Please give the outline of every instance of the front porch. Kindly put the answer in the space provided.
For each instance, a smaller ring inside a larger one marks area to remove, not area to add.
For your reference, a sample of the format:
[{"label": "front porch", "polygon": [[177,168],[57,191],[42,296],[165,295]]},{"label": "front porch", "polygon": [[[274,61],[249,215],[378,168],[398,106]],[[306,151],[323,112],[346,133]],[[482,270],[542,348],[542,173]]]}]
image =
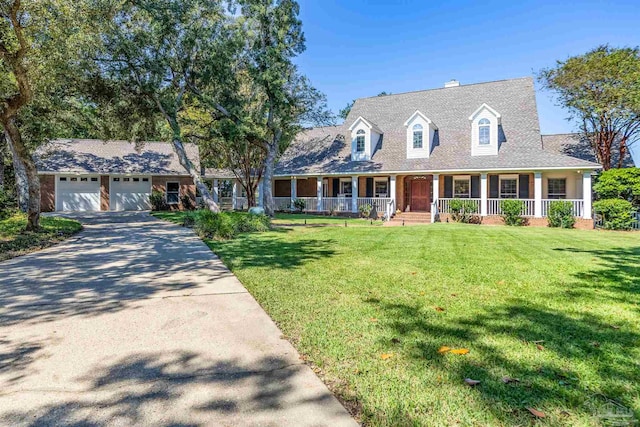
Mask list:
[{"label": "front porch", "polygon": [[465,199],[475,203],[477,214],[483,217],[501,215],[501,202],[506,199],[523,200],[523,217],[542,218],[547,216],[551,203],[556,200],[564,200],[572,202],[574,217],[591,220],[591,173],[578,171],[550,171],[544,172],[444,174],[427,174],[371,176],[294,177],[274,180],[274,198],[276,210],[285,211],[295,210],[295,200],[304,200],[304,212],[341,213],[358,214],[362,205],[371,205],[380,216],[390,220],[397,211],[431,213],[430,220],[434,222],[438,214],[451,214],[450,201],[456,199]]}]

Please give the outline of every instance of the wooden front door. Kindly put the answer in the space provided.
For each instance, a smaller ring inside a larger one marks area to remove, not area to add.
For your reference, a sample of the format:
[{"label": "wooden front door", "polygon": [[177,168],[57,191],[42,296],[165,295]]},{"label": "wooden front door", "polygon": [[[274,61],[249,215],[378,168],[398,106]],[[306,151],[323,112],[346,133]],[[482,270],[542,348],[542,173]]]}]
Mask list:
[{"label": "wooden front door", "polygon": [[429,182],[425,179],[415,179],[411,181],[411,203],[410,207],[411,211],[430,211]]}]

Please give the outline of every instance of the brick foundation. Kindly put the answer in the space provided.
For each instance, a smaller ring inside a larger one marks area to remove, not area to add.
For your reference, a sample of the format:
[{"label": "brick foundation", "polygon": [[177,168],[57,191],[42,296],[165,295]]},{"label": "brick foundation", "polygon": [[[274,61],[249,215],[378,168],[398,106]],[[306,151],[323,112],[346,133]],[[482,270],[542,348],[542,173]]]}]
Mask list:
[{"label": "brick foundation", "polygon": [[[499,216],[486,216],[482,218],[481,225],[504,225],[503,219]],[[580,229],[593,229],[593,222],[594,221],[580,218],[576,218],[576,222],[573,228]],[[548,223],[547,218],[527,218],[528,221],[527,226],[538,227],[548,227]],[[447,222],[448,219],[450,223],[453,222],[450,218],[450,214],[440,214],[440,222]]]}]

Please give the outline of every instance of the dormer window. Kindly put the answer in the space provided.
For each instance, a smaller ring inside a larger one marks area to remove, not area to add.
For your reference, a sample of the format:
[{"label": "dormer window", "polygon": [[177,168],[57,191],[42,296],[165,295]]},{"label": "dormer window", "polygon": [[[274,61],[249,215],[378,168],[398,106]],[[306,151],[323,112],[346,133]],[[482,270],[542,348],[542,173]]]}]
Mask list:
[{"label": "dormer window", "polygon": [[423,147],[423,126],[419,124],[417,124],[413,126],[413,148],[416,149],[422,149]]},{"label": "dormer window", "polygon": [[366,134],[364,130],[358,130],[356,135],[356,151],[359,152],[364,152],[365,150],[365,134]]},{"label": "dormer window", "polygon": [[490,136],[490,126],[491,124],[489,120],[484,118],[478,122],[479,140],[479,145],[488,145],[491,143]]}]

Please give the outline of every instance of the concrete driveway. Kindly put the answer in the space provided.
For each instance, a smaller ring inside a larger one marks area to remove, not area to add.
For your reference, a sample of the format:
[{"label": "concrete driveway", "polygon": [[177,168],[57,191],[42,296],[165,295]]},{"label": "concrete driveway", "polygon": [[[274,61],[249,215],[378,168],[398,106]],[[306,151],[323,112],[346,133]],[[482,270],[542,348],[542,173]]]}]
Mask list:
[{"label": "concrete driveway", "polygon": [[156,220],[145,213],[79,215],[86,229],[68,242],[36,253],[0,263],[0,424],[15,426],[57,425],[90,426],[197,426],[201,425],[320,426],[356,426],[352,418],[299,356],[269,317],[236,278],[190,230]]}]

